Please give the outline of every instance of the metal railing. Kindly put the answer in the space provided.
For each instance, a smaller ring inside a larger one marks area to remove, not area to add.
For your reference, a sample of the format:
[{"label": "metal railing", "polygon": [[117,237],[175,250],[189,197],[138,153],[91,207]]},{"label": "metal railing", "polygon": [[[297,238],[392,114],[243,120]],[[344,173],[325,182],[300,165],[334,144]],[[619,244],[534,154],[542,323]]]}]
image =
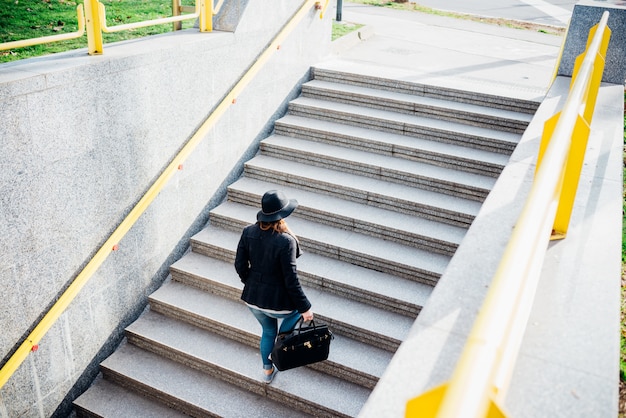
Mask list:
[{"label": "metal railing", "polygon": [[562,111],[545,122],[533,185],[493,279],[484,303],[474,324],[450,381],[409,401],[406,407],[406,417],[474,418],[506,416],[502,408],[533,303],[547,246],[550,239],[562,239],[566,236],[584,158],[591,122],[604,68],[605,58],[611,32],[607,24],[609,13],[605,11],[599,23],[591,29],[586,51],[576,59],[570,90]]},{"label": "metal railing", "polygon": [[[199,13],[197,6],[185,6],[181,5],[181,0],[172,0],[172,8],[174,16],[181,16],[182,13]],[[212,15],[218,14],[225,0],[218,0],[218,4],[214,5]],[[182,29],[181,21],[173,21],[174,25],[173,26],[174,31]],[[208,31],[212,31],[212,19],[207,24],[211,25],[208,29]]]},{"label": "metal railing", "polygon": [[269,45],[257,58],[246,72],[226,95],[180,151],[172,160],[130,212],[95,254],[66,290],[25,339],[0,370],[0,390],[30,353],[39,349],[39,342],[111,253],[118,249],[118,244],[139,218],[147,209],[163,188],[176,173],[183,168],[183,164],[200,142],[208,135],[215,124],[228,109],[231,105],[235,104],[236,99],[274,53],[280,49],[280,45],[297,25],[313,7],[320,11],[322,7],[317,0],[306,0],[286,25],[282,28]]},{"label": "metal railing", "polygon": [[[103,39],[102,32],[109,33],[117,32],[150,26],[174,23],[174,30],[180,29],[182,21],[187,20],[198,19],[200,32],[211,32],[213,28],[212,17],[220,11],[224,0],[219,0],[218,4],[214,6],[213,1],[196,0],[195,6],[180,6],[180,0],[173,0],[173,16],[113,26],[108,26],[106,22],[106,12],[104,4],[97,0],[84,0],[84,4],[77,5],[78,30],[75,32],[8,42],[0,44],[0,51],[80,38],[84,35],[86,29],[89,55],[103,54]],[[189,12],[184,15],[180,12]]]},{"label": "metal railing", "polygon": [[85,23],[84,8],[82,4],[79,4],[76,9],[77,13],[77,20],[78,28],[77,32],[40,37],[22,40],[0,43],[0,51],[37,45],[54,42],[69,40],[79,38],[83,36],[85,32]]}]

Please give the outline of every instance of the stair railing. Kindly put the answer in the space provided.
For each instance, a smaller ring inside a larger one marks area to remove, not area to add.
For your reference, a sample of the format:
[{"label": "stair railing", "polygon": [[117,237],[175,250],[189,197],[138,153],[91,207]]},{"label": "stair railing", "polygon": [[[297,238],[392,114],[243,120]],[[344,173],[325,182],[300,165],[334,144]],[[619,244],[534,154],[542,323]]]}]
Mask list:
[{"label": "stair railing", "polygon": [[[103,41],[102,32],[110,33],[150,26],[174,23],[174,29],[180,29],[180,23],[185,20],[198,19],[200,32],[212,32],[212,17],[219,12],[224,0],[219,0],[215,7],[212,0],[204,1],[196,0],[195,6],[180,6],[180,0],[173,0],[173,16],[126,24],[109,27],[106,22],[106,13],[104,4],[97,0],[84,0],[84,4],[77,5],[78,28],[77,32],[0,43],[0,51],[37,45],[73,39],[83,37],[86,28],[89,55],[98,55],[103,53]],[[181,11],[189,12],[181,15]]]},{"label": "stair railing", "polygon": [[37,45],[61,41],[69,40],[82,37],[85,32],[85,23],[84,8],[82,4],[79,4],[76,9],[77,13],[77,18],[78,30],[74,32],[62,34],[40,37],[2,43],[0,43],[0,51]]},{"label": "stair railing", "polygon": [[493,279],[484,303],[474,324],[450,381],[410,400],[406,407],[406,417],[472,418],[485,417],[504,417],[503,405],[533,303],[547,246],[550,240],[565,238],[580,176],[596,100],[604,69],[605,59],[611,32],[607,25],[609,13],[605,11],[599,23],[590,30],[586,51],[576,59],[570,90],[563,109],[545,122],[533,185]]},{"label": "stair railing", "polygon": [[177,172],[183,168],[183,164],[197,146],[210,132],[213,127],[229,108],[236,103],[236,99],[276,51],[280,50],[280,45],[311,9],[322,10],[318,0],[306,0],[300,8],[277,34],[270,43],[222,100],[158,177],[143,196],[76,277],[64,292],[0,369],[0,390],[30,353],[38,350],[40,341],[110,254],[118,249],[118,244],[146,210],[168,182]]},{"label": "stair railing", "polygon": [[[150,26],[180,22],[185,20],[198,19],[200,32],[212,32],[212,16],[217,13],[213,5],[213,0],[196,0],[192,13],[182,15],[178,12],[179,8],[174,8],[173,12],[174,16],[108,27],[106,21],[106,12],[105,7],[99,0],[84,0],[87,25],[87,29],[88,51],[89,55],[98,55],[103,53],[103,41],[102,32],[110,33]],[[219,8],[224,1],[220,0]]]},{"label": "stair railing", "polygon": [[[172,0],[172,8],[174,16],[180,16],[183,12],[192,14],[193,13],[198,13],[197,6],[184,6],[181,4],[181,0]],[[213,6],[212,13],[213,16],[219,13],[224,2],[224,0],[218,0],[217,4]],[[174,31],[182,29],[181,20],[173,20],[173,29]],[[212,31],[212,21],[210,18],[205,24],[209,25],[207,31]]]}]

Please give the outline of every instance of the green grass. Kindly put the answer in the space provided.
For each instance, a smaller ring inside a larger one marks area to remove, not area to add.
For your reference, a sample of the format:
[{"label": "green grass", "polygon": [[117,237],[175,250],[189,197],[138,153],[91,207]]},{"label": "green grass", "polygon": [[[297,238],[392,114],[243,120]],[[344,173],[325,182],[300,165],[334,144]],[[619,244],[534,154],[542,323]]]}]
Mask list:
[{"label": "green grass", "polygon": [[[74,32],[78,29],[76,7],[84,1],[60,0],[0,0],[0,43],[12,41]],[[101,0],[106,9],[107,25],[111,26],[171,16],[171,0]],[[76,39],[39,45],[0,52],[0,63],[87,47],[87,36]],[[470,15],[441,11],[421,6],[414,3],[398,3],[382,0],[351,0],[351,2],[451,17],[478,21],[528,29],[523,24],[502,19],[485,19]],[[103,35],[104,44],[113,42],[158,34],[172,31],[172,24],[164,24]],[[344,22],[334,22],[333,27],[332,40],[337,39],[363,26]],[[183,28],[193,27],[194,20],[182,22]],[[183,0],[183,5],[193,5],[193,0]],[[545,33],[545,28],[534,28]]]},{"label": "green grass", "polygon": [[345,22],[339,22],[333,21],[331,40],[333,41],[354,31],[359,29],[364,25]]},{"label": "green grass", "polygon": [[548,34],[557,35],[561,35],[565,33],[565,28],[559,28],[547,25],[543,25],[508,19],[500,18],[488,18],[475,15],[435,9],[423,6],[419,4],[419,0],[415,3],[408,2],[402,3],[386,0],[350,0],[350,3],[355,3],[368,5],[423,13],[440,16],[473,21],[484,23],[493,24],[517,29],[532,30]]},{"label": "green grass", "polygon": [[[76,8],[78,4],[83,4],[82,0],[77,2],[69,0],[0,0],[0,43],[18,40],[75,32],[78,28]],[[172,0],[101,0],[106,9],[107,25],[111,26],[172,16]],[[38,56],[87,47],[87,37],[84,35],[80,38],[5,51],[0,51],[0,62],[8,62]],[[108,34],[104,32],[103,39],[106,49],[106,43],[158,34],[173,31],[172,24],[166,24]],[[183,21],[183,29],[193,26],[194,20]],[[193,5],[192,1],[183,1],[183,5]]]},{"label": "green grass", "polygon": [[[82,0],[78,2],[69,0],[0,0],[0,43],[74,32],[78,29],[76,8],[78,4],[83,4]],[[106,9],[107,25],[111,26],[172,16],[171,0],[101,0]],[[7,62],[87,47],[87,39],[84,35],[80,38],[5,51],[0,51],[0,62]],[[118,41],[153,35],[172,31],[172,24],[165,24],[108,34],[103,32],[104,44]],[[333,22],[332,40],[337,39],[363,26],[363,25],[341,22]],[[184,29],[193,26],[195,20],[189,20],[182,23]],[[184,0],[183,5],[193,5],[193,0]]]}]

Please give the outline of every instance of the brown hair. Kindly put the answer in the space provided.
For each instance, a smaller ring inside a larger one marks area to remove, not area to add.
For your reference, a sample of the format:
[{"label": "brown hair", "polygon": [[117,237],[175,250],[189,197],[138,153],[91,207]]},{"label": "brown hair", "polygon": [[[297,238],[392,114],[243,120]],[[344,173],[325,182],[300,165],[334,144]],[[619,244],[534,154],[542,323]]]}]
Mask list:
[{"label": "brown hair", "polygon": [[261,230],[266,231],[270,229],[277,233],[288,233],[293,235],[283,218],[279,220],[274,222],[265,222],[259,221],[259,226]]},{"label": "brown hair", "polygon": [[296,236],[290,229],[284,219],[280,219],[280,220],[272,222],[266,222],[258,221],[257,223],[262,231],[266,231],[272,229],[274,233],[286,233],[292,236],[295,240],[297,245],[296,250],[296,257],[298,257],[302,254],[301,251],[298,238]]}]

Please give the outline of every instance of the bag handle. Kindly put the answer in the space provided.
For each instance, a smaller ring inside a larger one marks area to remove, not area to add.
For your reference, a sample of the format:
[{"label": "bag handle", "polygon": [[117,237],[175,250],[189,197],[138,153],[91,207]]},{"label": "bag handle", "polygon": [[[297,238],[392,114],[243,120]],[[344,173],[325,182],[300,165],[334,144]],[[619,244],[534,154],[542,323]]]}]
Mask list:
[{"label": "bag handle", "polygon": [[[304,323],[305,322],[303,317],[301,316],[297,324],[297,330],[298,336],[301,332],[301,329]],[[312,325],[314,330],[317,328],[315,324],[314,320],[310,320],[312,321],[309,321],[309,325]]]}]

